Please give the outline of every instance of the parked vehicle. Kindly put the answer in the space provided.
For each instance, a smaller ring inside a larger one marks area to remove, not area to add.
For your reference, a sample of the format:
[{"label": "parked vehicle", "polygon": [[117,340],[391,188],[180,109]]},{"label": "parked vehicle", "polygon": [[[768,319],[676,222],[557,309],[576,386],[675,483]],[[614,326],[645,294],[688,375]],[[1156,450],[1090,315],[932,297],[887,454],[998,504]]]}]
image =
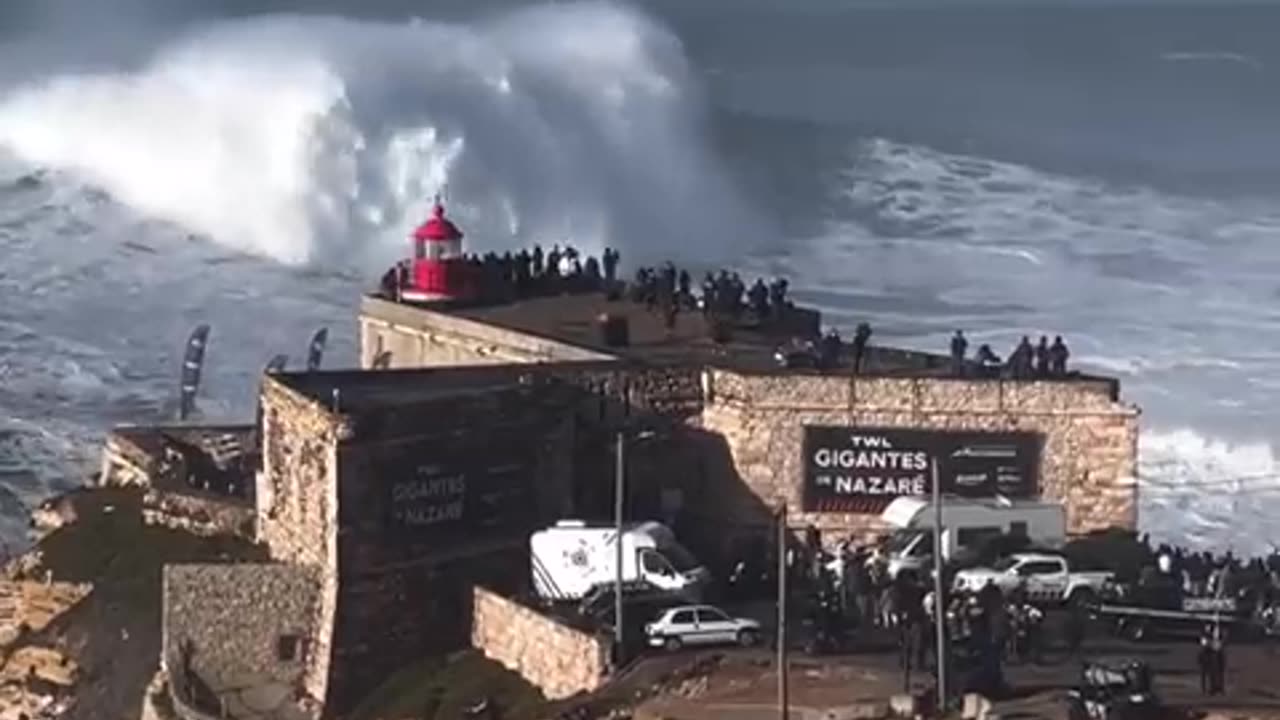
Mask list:
[{"label": "parked vehicle", "polygon": [[676,650],[686,645],[695,646],[725,644],[737,644],[750,647],[758,643],[761,636],[761,627],[758,622],[745,618],[734,618],[721,609],[708,605],[687,605],[668,609],[653,622],[644,627],[650,646]]},{"label": "parked vehicle", "polygon": [[1044,603],[1070,603],[1093,606],[1114,576],[1109,572],[1079,572],[1071,570],[1065,558],[1059,555],[1034,553],[1016,553],[988,568],[974,568],[958,571],[952,585],[958,591],[978,592],[990,582],[1006,594],[1020,587],[1024,589],[1029,600]]},{"label": "parked vehicle", "polygon": [[[964,554],[966,550],[975,551],[994,538],[1009,535],[1026,538],[1029,543],[1046,548],[1060,548],[1066,541],[1065,513],[1061,504],[1032,501],[994,499],[947,499],[942,506],[942,522],[944,529],[941,539],[943,560],[950,561]],[[889,575],[895,577],[904,570],[914,572],[922,576],[930,571],[934,540],[932,531],[936,514],[931,502],[911,497],[900,497],[891,502],[880,516],[893,530],[879,549],[879,557],[886,561]]]},{"label": "parked vehicle", "polygon": [[1267,635],[1267,624],[1264,614],[1250,598],[1185,596],[1175,582],[1167,582],[1144,586],[1132,586],[1114,585],[1107,588],[1102,600],[1093,610],[1094,616],[1108,625],[1115,634],[1134,640],[1142,640],[1154,635],[1170,637],[1196,637],[1206,625],[1219,625],[1232,636]]},{"label": "parked vehicle", "polygon": [[[589,526],[580,521],[562,521],[556,525],[534,533],[530,540],[531,561],[534,590],[542,599],[554,601],[580,600],[605,586],[613,587],[618,581],[617,558],[618,533],[613,526]],[[622,533],[622,580],[624,587],[647,591],[654,589],[694,601],[700,600],[711,579],[710,573],[678,542],[670,529],[655,521],[624,526]]]}]

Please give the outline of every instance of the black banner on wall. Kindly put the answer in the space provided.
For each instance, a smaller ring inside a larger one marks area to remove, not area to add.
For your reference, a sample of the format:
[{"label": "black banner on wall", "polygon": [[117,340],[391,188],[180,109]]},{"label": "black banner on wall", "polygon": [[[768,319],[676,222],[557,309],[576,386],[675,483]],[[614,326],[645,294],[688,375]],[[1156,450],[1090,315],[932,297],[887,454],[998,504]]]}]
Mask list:
[{"label": "black banner on wall", "polygon": [[1041,438],[1035,433],[956,432],[892,428],[863,428],[828,426],[805,426],[804,431],[804,469],[803,502],[806,512],[880,512],[895,498],[905,496],[927,497],[932,493],[930,464],[937,460],[942,494],[969,497],[989,497],[1000,495],[1012,498],[1034,497],[1037,493]]},{"label": "black banner on wall", "polygon": [[532,484],[536,469],[536,454],[533,448],[505,441],[460,447],[442,438],[438,441],[404,447],[393,453],[380,453],[380,474],[386,490],[386,517],[389,530],[418,536],[453,536],[461,534],[484,536],[522,527],[523,521],[536,513]]}]

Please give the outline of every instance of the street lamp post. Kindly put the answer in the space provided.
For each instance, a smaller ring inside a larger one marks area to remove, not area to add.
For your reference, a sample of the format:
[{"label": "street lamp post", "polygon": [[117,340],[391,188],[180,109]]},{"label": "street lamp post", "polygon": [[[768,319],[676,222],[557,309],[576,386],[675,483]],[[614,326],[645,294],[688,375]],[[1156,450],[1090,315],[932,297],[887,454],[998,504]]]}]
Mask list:
[{"label": "street lamp post", "polygon": [[780,507],[777,523],[777,550],[778,560],[777,571],[778,575],[777,590],[777,627],[778,706],[780,720],[788,720],[789,712],[789,698],[787,646],[787,507],[785,500]]},{"label": "street lamp post", "polygon": [[615,499],[615,563],[616,567],[615,588],[614,641],[616,647],[615,661],[621,665],[624,638],[623,629],[623,561],[624,557],[623,542],[624,481],[625,471],[625,458],[624,454],[625,436],[623,431],[618,431],[616,438]]},{"label": "street lamp post", "polygon": [[[624,552],[623,541],[626,456],[625,457],[626,430],[619,430],[616,435],[615,500],[614,514],[615,534],[615,570],[614,631],[615,661],[621,665],[624,649],[623,570]],[[645,430],[634,434],[633,439],[642,440],[656,436],[656,432]]]},{"label": "street lamp post", "polygon": [[937,699],[937,708],[941,711],[945,710],[947,697],[946,686],[947,653],[946,638],[946,613],[943,592],[944,588],[943,577],[942,541],[943,525],[942,497],[936,458],[931,465],[932,497],[934,508],[934,541],[933,546],[934,564],[934,595],[933,610],[936,633]]}]

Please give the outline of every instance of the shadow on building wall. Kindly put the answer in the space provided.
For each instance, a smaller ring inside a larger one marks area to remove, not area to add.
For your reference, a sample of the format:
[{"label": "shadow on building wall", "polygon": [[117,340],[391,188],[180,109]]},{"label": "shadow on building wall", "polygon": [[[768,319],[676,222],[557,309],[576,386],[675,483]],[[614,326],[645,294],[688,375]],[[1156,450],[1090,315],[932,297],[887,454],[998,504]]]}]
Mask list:
[{"label": "shadow on building wall", "polygon": [[594,373],[584,379],[590,399],[579,408],[575,433],[573,487],[574,519],[607,524],[614,522],[617,481],[618,436],[623,436],[623,517],[626,522],[659,521],[674,529],[677,538],[720,578],[725,577],[745,542],[768,540],[775,522],[772,509],[740,476],[724,436],[698,427],[702,405],[700,369],[683,368],[652,368],[608,373]]}]

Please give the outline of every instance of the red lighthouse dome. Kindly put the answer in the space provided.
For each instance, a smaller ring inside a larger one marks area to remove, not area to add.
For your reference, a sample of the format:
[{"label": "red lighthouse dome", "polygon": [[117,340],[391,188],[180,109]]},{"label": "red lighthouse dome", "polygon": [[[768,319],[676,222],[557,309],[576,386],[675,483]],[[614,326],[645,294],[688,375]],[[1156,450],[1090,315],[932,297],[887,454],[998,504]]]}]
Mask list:
[{"label": "red lighthouse dome", "polygon": [[430,242],[442,242],[459,241],[463,238],[463,234],[454,223],[445,216],[444,208],[437,197],[434,204],[431,218],[417,228],[414,234],[415,240]]},{"label": "red lighthouse dome", "polygon": [[463,299],[468,293],[468,266],[462,247],[463,232],[446,216],[444,207],[437,196],[434,203],[431,217],[414,231],[412,238],[414,247],[409,282],[399,290],[401,299],[414,302],[427,302]]}]

